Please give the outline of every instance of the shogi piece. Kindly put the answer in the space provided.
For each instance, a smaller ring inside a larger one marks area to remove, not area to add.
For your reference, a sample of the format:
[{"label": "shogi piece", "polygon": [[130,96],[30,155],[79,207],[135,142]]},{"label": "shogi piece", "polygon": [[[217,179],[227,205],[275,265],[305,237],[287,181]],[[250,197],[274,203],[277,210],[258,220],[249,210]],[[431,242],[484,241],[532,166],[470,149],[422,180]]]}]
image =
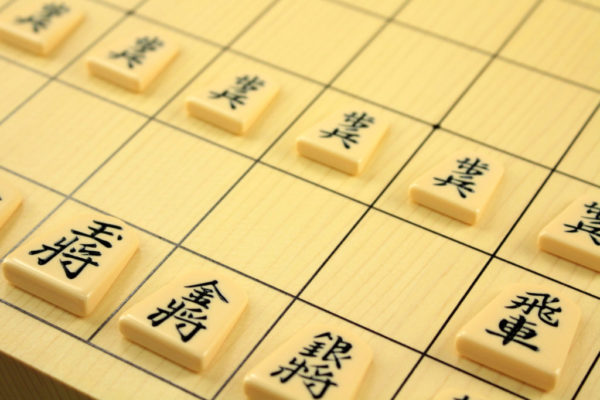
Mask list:
[{"label": "shogi piece", "polygon": [[461,329],[457,336],[456,343],[458,352],[463,356],[542,390],[551,390],[558,380],[577,329],[581,313],[578,305],[564,295],[551,288],[521,284],[517,284],[506,289]]},{"label": "shogi piece", "polygon": [[538,245],[542,250],[600,272],[600,196],[584,195],[573,202],[541,231],[538,237]]},{"label": "shogi piece", "polygon": [[72,313],[81,316],[89,315],[97,305],[138,248],[138,240],[135,232],[118,219],[91,212],[74,217],[63,224],[41,227],[34,235],[6,257],[2,264],[5,278],[14,285]]},{"label": "shogi piece", "polygon": [[37,55],[47,55],[62,42],[66,39],[71,32],[81,23],[84,17],[84,13],[67,2],[45,2],[23,2],[10,7],[6,12],[0,15],[0,38],[7,42]]},{"label": "shogi piece", "polygon": [[189,114],[204,121],[212,124],[237,135],[242,135],[247,132],[279,92],[280,85],[265,74],[247,73],[241,73],[225,77],[212,83],[187,99],[186,106]]},{"label": "shogi piece", "polygon": [[0,181],[0,229],[6,223],[11,216],[16,210],[22,202],[22,196],[18,190],[11,185],[3,181]]},{"label": "shogi piece", "polygon": [[359,107],[351,107],[334,113],[298,137],[296,143],[297,151],[303,156],[351,175],[357,175],[361,173],[374,153],[378,145],[389,128],[389,124],[378,110],[361,106]]},{"label": "shogi piece", "polygon": [[372,351],[368,345],[348,330],[332,327],[311,325],[301,330],[293,337],[251,370],[244,379],[244,392],[250,400],[312,400],[316,399],[339,400],[346,400],[354,398],[358,390],[372,359]]},{"label": "shogi piece", "polygon": [[413,201],[440,213],[468,224],[475,224],[480,218],[486,206],[489,202],[501,179],[504,171],[503,165],[488,156],[461,152],[449,157],[422,176],[410,185],[409,192],[410,196]]},{"label": "shogi piece", "polygon": [[149,86],[174,58],[179,53],[178,46],[172,38],[164,35],[145,32],[135,36],[125,36],[114,42],[100,46],[95,53],[87,58],[87,65],[89,72],[93,75],[106,80],[134,92],[142,92]]},{"label": "shogi piece", "polygon": [[119,327],[124,336],[130,340],[176,363],[195,371],[203,371],[214,357],[240,317],[248,302],[247,294],[230,280],[216,273],[203,271],[196,271],[181,276],[133,306],[122,315],[119,322]]},{"label": "shogi piece", "polygon": [[432,400],[485,400],[485,397],[470,390],[452,388],[450,389],[443,389],[438,392]]}]

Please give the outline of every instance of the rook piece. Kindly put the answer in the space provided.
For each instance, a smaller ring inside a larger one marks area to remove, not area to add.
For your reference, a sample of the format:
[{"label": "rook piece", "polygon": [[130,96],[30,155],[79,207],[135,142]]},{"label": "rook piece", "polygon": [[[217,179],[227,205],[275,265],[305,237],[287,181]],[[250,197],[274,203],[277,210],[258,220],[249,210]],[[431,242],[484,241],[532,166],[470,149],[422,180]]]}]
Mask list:
[{"label": "rook piece", "polygon": [[52,2],[18,3],[14,6],[9,7],[6,12],[0,15],[0,37],[8,42],[32,53],[40,55],[47,55],[56,47],[80,24],[84,17],[83,13],[66,2],[58,1]]},{"label": "rook piece", "polygon": [[351,175],[357,175],[362,172],[389,127],[389,123],[381,116],[381,112],[373,109],[361,107],[349,108],[335,113],[298,137],[296,143],[298,152],[303,156]]},{"label": "rook piece", "polygon": [[87,67],[91,74],[116,84],[133,92],[142,92],[160,73],[171,62],[178,52],[178,47],[172,39],[163,35],[148,33],[141,33],[136,37],[126,37],[107,45],[101,45],[99,49],[87,59]]},{"label": "rook piece", "polygon": [[183,275],[133,306],[122,315],[119,322],[119,329],[127,338],[176,363],[195,371],[202,371],[211,361],[239,318],[248,301],[246,293],[231,281],[220,275],[212,272],[197,271]]},{"label": "rook piece", "polygon": [[135,252],[138,246],[138,240],[134,231],[117,219],[97,213],[90,212],[71,219],[62,225],[42,226],[34,235],[6,257],[2,264],[5,277],[12,284],[68,311],[79,316],[85,316],[91,313]]},{"label": "rook piece", "polygon": [[22,197],[20,193],[11,185],[3,181],[0,181],[0,228],[7,222],[10,217],[20,205],[22,201]]},{"label": "rook piece", "polygon": [[573,202],[541,231],[538,238],[538,245],[542,250],[600,272],[600,196],[584,195]]},{"label": "rook piece", "polygon": [[346,400],[354,398],[372,359],[372,353],[369,346],[352,333],[344,329],[322,326],[309,326],[298,333],[250,371],[244,379],[244,391],[250,400],[311,400],[315,399]]},{"label": "rook piece", "polygon": [[554,289],[523,284],[517,284],[506,289],[461,329],[456,338],[457,351],[465,357],[543,390],[551,390],[557,382],[575,334],[580,317],[580,310],[578,305]]},{"label": "rook piece", "polygon": [[409,194],[413,201],[441,213],[468,224],[475,224],[480,218],[486,205],[491,198],[503,174],[503,168],[501,164],[490,157],[461,152],[448,158],[415,181],[409,188]]},{"label": "rook piece", "polygon": [[280,85],[264,74],[254,74],[240,73],[223,79],[213,83],[208,87],[201,90],[200,94],[190,96],[185,103],[190,115],[215,125],[232,133],[239,135],[245,134],[264,111],[279,91]]}]

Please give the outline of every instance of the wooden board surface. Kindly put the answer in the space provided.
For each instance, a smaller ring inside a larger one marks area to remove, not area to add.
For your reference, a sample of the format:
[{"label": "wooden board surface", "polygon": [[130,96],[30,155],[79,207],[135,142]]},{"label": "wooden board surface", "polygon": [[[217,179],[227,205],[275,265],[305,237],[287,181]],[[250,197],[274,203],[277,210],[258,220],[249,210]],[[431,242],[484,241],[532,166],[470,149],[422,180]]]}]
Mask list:
[{"label": "wooden board surface", "polygon": [[[0,232],[0,256],[4,256],[37,229],[88,207],[116,216],[140,231],[141,249],[90,317],[77,318],[0,280],[0,351],[89,396],[102,398],[243,399],[242,380],[247,370],[310,320],[347,326],[373,346],[374,361],[358,397],[362,399],[429,399],[443,386],[474,388],[488,399],[596,399],[600,390],[600,274],[537,250],[535,238],[540,229],[581,192],[600,193],[600,1],[526,0],[502,1],[460,0],[356,0],[100,1],[72,0],[85,10],[86,20],[64,44],[48,58],[35,57],[0,42],[0,178],[11,182],[24,193],[24,205]],[[582,321],[557,388],[545,393],[458,357],[453,346],[457,329],[506,285],[516,281],[548,284],[575,300],[582,308]],[[122,310],[184,271],[200,268],[221,270],[249,292],[250,305],[213,364],[202,375],[189,371],[123,339],[115,325]],[[507,173],[482,221],[473,228],[408,202],[407,187],[426,168],[459,149],[475,150],[503,161]],[[342,104],[368,104],[381,108],[393,125],[362,176],[351,177],[297,156],[293,144],[297,135]],[[235,136],[185,115],[184,99],[208,81],[239,68],[268,74],[282,83],[282,91],[264,118],[244,137]],[[132,94],[87,74],[83,60],[100,42],[148,27],[176,37],[182,53],[144,94]],[[15,2],[0,2],[0,13]]]}]

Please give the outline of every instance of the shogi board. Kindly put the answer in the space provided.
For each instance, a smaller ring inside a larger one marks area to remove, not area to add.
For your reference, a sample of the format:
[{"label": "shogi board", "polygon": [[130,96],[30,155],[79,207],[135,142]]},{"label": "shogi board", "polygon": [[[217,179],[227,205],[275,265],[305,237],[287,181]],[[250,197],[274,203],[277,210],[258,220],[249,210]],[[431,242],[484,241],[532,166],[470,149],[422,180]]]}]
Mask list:
[{"label": "shogi board", "polygon": [[[80,319],[0,280],[0,349],[5,354],[0,377],[4,397],[13,399],[17,390],[35,391],[37,396],[166,399],[243,399],[242,379],[249,369],[309,321],[345,326],[366,339],[375,355],[358,399],[429,399],[444,386],[471,388],[489,399],[596,399],[600,390],[600,274],[537,250],[536,233],[574,198],[587,191],[600,194],[600,6],[599,0],[438,1],[434,0],[251,0],[237,1],[75,0],[86,13],[86,20],[61,47],[44,59],[0,43],[0,178],[12,183],[24,193],[24,205],[0,232],[0,251],[3,257],[37,229],[88,208],[117,216],[138,230],[142,246],[92,315]],[[582,320],[557,388],[547,394],[457,356],[453,344],[457,330],[505,286],[516,281],[547,284],[575,300],[582,308]],[[248,291],[249,306],[212,365],[202,374],[191,372],[125,340],[116,327],[122,311],[184,271],[198,269],[219,270]],[[432,164],[458,149],[478,151],[503,161],[507,173],[479,225],[467,226],[408,201],[407,186]],[[343,104],[369,104],[382,109],[392,126],[363,175],[354,178],[298,156],[293,146],[297,135]],[[283,85],[280,95],[247,137],[235,136],[185,115],[185,97],[218,76],[238,69],[267,73]],[[84,59],[100,42],[148,28],[175,36],[182,53],[144,94],[134,94],[86,74]],[[0,12],[13,3],[2,1]]]}]

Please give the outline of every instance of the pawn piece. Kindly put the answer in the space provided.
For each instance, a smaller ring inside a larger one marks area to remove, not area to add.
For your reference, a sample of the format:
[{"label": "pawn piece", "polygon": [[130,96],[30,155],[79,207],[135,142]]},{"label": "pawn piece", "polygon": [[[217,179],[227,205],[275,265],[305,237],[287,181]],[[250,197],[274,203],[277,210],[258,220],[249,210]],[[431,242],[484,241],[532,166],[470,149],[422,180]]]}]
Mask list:
[{"label": "pawn piece", "polygon": [[244,391],[249,400],[312,400],[320,398],[331,400],[346,400],[354,398],[372,359],[372,352],[369,346],[350,331],[338,327],[314,326],[305,327],[250,371],[244,379]]},{"label": "pawn piece", "polygon": [[481,395],[477,394],[470,390],[469,391],[462,389],[457,389],[454,388],[450,389],[443,389],[438,392],[432,400],[483,400],[486,398]]},{"label": "pawn piece", "polygon": [[32,3],[26,2],[10,8],[0,16],[0,37],[7,42],[37,55],[47,55],[62,42],[82,21],[84,17],[83,13],[66,2],[55,3],[37,2]]},{"label": "pawn piece", "polygon": [[237,135],[242,135],[246,133],[275,97],[280,88],[279,84],[263,73],[257,74],[240,73],[235,75],[229,76],[212,83],[207,87],[202,89],[199,94],[190,96],[185,103],[189,114]]},{"label": "pawn piece", "polygon": [[4,275],[9,282],[18,287],[79,316],[85,316],[91,313],[138,248],[138,240],[134,230],[115,218],[93,212],[89,212],[71,219],[60,225],[42,226],[34,235],[6,257],[2,264]]},{"label": "pawn piece", "polygon": [[119,321],[119,329],[125,337],[174,362],[195,371],[201,371],[207,367],[232,329],[248,302],[247,294],[230,280],[213,272],[203,271],[196,271],[180,276],[175,280],[133,306],[122,315]]},{"label": "pawn piece", "polygon": [[581,314],[578,305],[552,288],[535,286],[526,284],[517,284],[504,290],[459,331],[456,340],[457,351],[463,356],[542,390],[551,390],[556,384],[573,340]]},{"label": "pawn piece", "polygon": [[411,184],[409,188],[409,194],[413,201],[448,216],[468,224],[475,224],[480,218],[487,204],[490,200],[501,179],[504,169],[502,165],[488,156],[483,156],[476,154],[460,152],[449,157]]},{"label": "pawn piece", "polygon": [[573,202],[541,231],[538,237],[538,245],[542,250],[600,272],[600,197],[591,195],[584,195]]},{"label": "pawn piece", "polygon": [[175,57],[179,50],[174,40],[166,36],[146,32],[134,37],[129,35],[111,43],[101,45],[97,51],[87,59],[87,66],[90,74],[106,80],[134,92],[141,92],[147,88]]},{"label": "pawn piece", "polygon": [[0,228],[7,222],[10,217],[20,205],[22,201],[22,196],[18,190],[4,181],[0,181]]},{"label": "pawn piece", "polygon": [[381,112],[376,109],[361,107],[349,107],[331,115],[298,137],[296,143],[298,152],[303,156],[351,175],[357,175],[362,172],[389,127],[389,123],[381,116]]}]

